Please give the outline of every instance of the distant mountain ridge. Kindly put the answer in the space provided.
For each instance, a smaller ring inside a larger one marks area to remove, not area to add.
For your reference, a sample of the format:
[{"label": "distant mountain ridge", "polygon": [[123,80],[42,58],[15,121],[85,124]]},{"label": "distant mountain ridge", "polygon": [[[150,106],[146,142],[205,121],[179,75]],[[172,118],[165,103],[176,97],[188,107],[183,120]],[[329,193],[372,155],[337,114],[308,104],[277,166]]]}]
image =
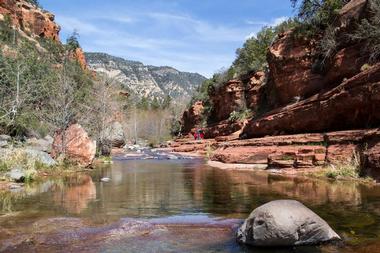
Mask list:
[{"label": "distant mountain ridge", "polygon": [[168,95],[170,95],[173,99],[190,98],[193,94],[197,87],[199,87],[206,78],[203,76],[197,73],[182,72],[172,67],[166,66],[159,67],[155,66],[145,65],[141,62],[128,60],[104,53],[85,53],[89,68],[97,72],[105,74],[111,78],[114,78],[122,84],[127,89],[140,98],[146,97],[151,99],[156,98],[161,99]]}]

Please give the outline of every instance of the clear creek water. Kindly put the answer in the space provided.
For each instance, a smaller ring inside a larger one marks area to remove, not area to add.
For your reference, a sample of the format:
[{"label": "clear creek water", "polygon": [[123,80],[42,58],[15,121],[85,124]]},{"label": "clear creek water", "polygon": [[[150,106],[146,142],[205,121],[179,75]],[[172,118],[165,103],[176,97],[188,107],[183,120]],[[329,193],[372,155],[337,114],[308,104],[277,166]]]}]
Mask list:
[{"label": "clear creek water", "polygon": [[[380,252],[380,186],[371,186],[350,182],[334,182],[322,180],[271,175],[262,172],[222,170],[208,167],[203,160],[135,160],[116,160],[113,165],[100,168],[88,173],[53,179],[28,186],[24,193],[0,193],[0,252],[260,252],[360,252]],[[234,238],[236,229],[253,209],[269,201],[277,199],[295,199],[301,201],[327,221],[344,238],[344,243],[337,245],[327,245],[315,247],[264,249],[245,247],[237,244]],[[100,182],[103,177],[111,177],[111,182]]]}]

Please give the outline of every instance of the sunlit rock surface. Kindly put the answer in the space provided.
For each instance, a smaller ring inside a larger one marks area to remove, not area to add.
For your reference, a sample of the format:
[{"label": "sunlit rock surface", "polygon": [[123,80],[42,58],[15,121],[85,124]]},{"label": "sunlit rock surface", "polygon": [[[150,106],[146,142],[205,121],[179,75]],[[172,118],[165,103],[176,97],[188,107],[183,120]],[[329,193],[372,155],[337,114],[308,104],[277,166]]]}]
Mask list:
[{"label": "sunlit rock surface", "polygon": [[299,202],[292,200],[276,200],[268,203],[255,209],[240,228],[237,234],[237,240],[242,243],[257,246],[263,246],[270,247],[283,246],[312,245],[342,239],[331,228],[325,221],[312,211]]}]

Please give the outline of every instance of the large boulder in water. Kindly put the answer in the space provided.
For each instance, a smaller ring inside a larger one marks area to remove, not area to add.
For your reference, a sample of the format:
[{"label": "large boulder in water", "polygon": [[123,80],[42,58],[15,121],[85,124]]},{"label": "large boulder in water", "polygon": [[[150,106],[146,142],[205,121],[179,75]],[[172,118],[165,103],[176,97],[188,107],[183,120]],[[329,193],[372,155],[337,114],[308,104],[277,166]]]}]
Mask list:
[{"label": "large boulder in water", "polygon": [[78,124],[73,124],[64,131],[58,131],[55,135],[51,154],[53,158],[58,158],[59,156],[64,154],[66,158],[82,166],[89,166],[93,161],[95,157],[96,153],[96,142],[90,139],[86,131]]},{"label": "large boulder in water", "polygon": [[312,245],[341,239],[337,233],[333,231],[329,225],[321,218],[316,214],[301,203],[293,200],[280,200],[270,202],[255,209],[244,223],[239,229],[237,235],[238,242],[254,246],[262,246],[266,247],[273,246],[287,246]]}]

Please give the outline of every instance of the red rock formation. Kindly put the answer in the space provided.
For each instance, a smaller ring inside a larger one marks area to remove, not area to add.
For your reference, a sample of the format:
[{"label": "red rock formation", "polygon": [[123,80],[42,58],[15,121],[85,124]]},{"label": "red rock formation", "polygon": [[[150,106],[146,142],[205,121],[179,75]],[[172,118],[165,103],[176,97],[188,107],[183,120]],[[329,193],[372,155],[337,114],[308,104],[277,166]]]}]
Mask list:
[{"label": "red rock formation", "polygon": [[211,158],[213,161],[217,161],[225,163],[252,164],[267,164],[269,168],[282,169],[286,168],[290,169],[309,168],[330,164],[343,164],[348,163],[357,155],[364,153],[369,168],[377,168],[380,155],[380,150],[377,142],[368,149],[365,146],[366,140],[380,137],[380,132],[377,128],[373,130],[359,130],[335,132],[324,134],[304,134],[281,136],[276,136],[244,140],[237,140],[224,143],[217,143],[213,145],[216,149]]},{"label": "red rock formation", "polygon": [[227,120],[225,120],[213,125],[211,125],[205,128],[203,128],[203,130],[205,134],[205,138],[208,139],[214,138],[222,136],[227,136],[242,129],[242,128],[244,124],[243,122],[231,122]]},{"label": "red rock formation", "polygon": [[232,80],[221,86],[217,88],[210,94],[210,98],[212,102],[213,108],[211,113],[210,118],[213,122],[219,122],[225,120],[229,118],[231,113],[235,111],[239,111],[245,107],[245,90],[244,83],[239,80]]},{"label": "red rock formation", "polygon": [[198,127],[200,127],[202,120],[202,114],[204,109],[203,102],[201,101],[197,101],[192,107],[184,112],[181,120],[182,124],[182,133],[186,134],[191,132],[193,128]]},{"label": "red rock formation", "polygon": [[0,19],[4,20],[5,16],[9,16],[13,25],[20,30],[24,32],[29,35],[45,38],[51,39],[59,42],[59,34],[60,28],[54,21],[54,15],[48,12],[42,10],[24,0],[0,0]]},{"label": "red rock formation", "polygon": [[260,137],[268,135],[291,134],[307,132],[316,132],[347,129],[364,128],[371,125],[375,126],[380,124],[380,94],[380,63],[342,83],[341,85],[327,92],[318,94],[308,99],[271,112],[261,118],[251,120],[245,127],[242,134],[246,137]]},{"label": "red rock formation", "polygon": [[247,84],[246,85],[245,97],[246,103],[246,107],[251,109],[255,112],[259,106],[262,99],[263,93],[263,86],[265,82],[266,74],[263,72],[255,72],[249,79]]},{"label": "red rock formation", "polygon": [[63,132],[59,131],[55,134],[54,139],[53,146],[51,154],[53,158],[59,158],[60,155],[65,154],[66,158],[82,166],[90,166],[95,157],[96,151],[96,142],[91,140],[85,130],[78,124],[74,124],[64,131],[64,136],[62,136]]},{"label": "red rock formation", "polygon": [[87,65],[88,67],[87,63],[84,52],[83,52],[82,48],[77,48],[75,51],[74,57],[75,57],[83,70],[87,70]]},{"label": "red rock formation", "polygon": [[[363,129],[380,126],[380,63],[365,70],[362,67],[369,57],[361,53],[361,42],[356,44],[347,39],[346,32],[354,28],[358,20],[369,15],[366,0],[352,0],[340,11],[340,15],[334,24],[336,38],[339,42],[335,54],[325,61],[325,67],[316,71],[319,57],[317,50],[322,36],[318,34],[311,38],[297,38],[292,31],[280,35],[270,48],[268,54],[269,74],[255,73],[250,79],[232,80],[214,91],[210,97],[214,107],[210,118],[214,123],[205,128],[206,136],[221,142],[214,144],[216,150],[211,159],[227,163],[267,164],[271,168],[308,168],[331,163],[337,164],[350,162],[355,155],[360,155],[364,174],[380,178],[380,140],[378,131],[359,130],[347,131],[341,130]],[[226,121],[233,111],[238,111],[242,108],[248,108],[255,112],[267,112],[263,115],[255,114],[244,126],[240,138],[257,138],[248,140],[236,140],[236,135],[228,136],[238,130],[240,124]],[[285,134],[293,135],[281,136]]]},{"label": "red rock formation", "polygon": [[[336,24],[336,35],[340,43],[338,51],[333,58],[322,64],[316,61],[318,46],[322,36],[317,34],[314,38],[295,38],[293,30],[279,35],[277,39],[270,48],[268,53],[269,73],[272,87],[270,88],[275,91],[276,97],[270,100],[276,102],[274,106],[283,106],[307,98],[324,90],[338,86],[344,79],[350,78],[359,73],[361,68],[366,62],[367,57],[361,56],[361,44],[353,45],[351,41],[347,44],[346,31],[350,29],[355,20],[362,16],[366,9],[366,0],[353,0],[343,8],[340,13],[340,18]],[[327,73],[318,73],[313,70],[313,65],[325,65],[327,69]]]}]

